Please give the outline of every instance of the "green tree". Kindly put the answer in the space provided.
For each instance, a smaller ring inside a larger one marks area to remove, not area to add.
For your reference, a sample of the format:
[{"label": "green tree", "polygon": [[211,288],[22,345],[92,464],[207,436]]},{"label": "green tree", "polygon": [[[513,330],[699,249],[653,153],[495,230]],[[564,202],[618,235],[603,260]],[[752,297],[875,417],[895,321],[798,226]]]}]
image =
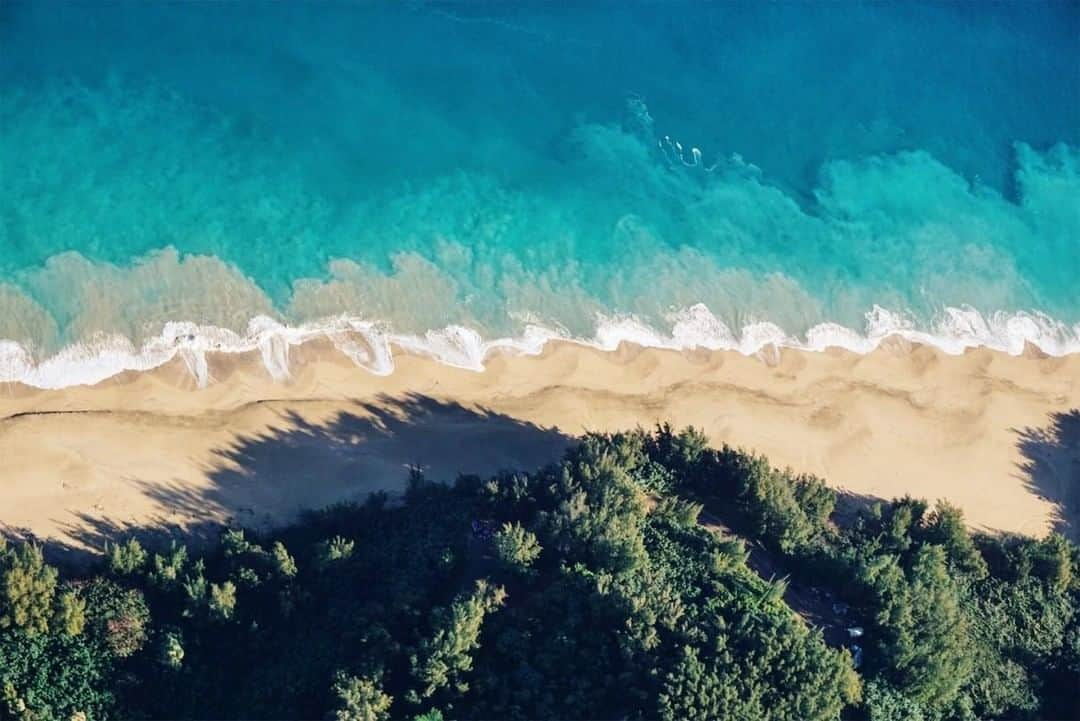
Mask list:
[{"label": "green tree", "polygon": [[441,710],[434,708],[413,717],[412,721],[444,721],[444,717]]},{"label": "green tree", "polygon": [[651,513],[657,516],[667,518],[672,522],[680,525],[691,526],[698,522],[698,518],[703,508],[703,504],[674,496],[662,498]]},{"label": "green tree", "polygon": [[914,538],[918,534],[928,507],[926,501],[906,496],[887,505],[874,507],[879,513],[880,540],[884,551],[903,554],[911,548]]},{"label": "green tree", "polygon": [[521,575],[527,575],[533,562],[540,556],[541,548],[536,535],[522,527],[518,522],[505,524],[493,535],[493,546],[496,559],[503,567],[513,573]]},{"label": "green tree", "polygon": [[127,658],[142,649],[149,637],[150,611],[144,596],[139,590],[126,588],[106,578],[99,577],[91,580],[78,588],[78,594],[85,604],[87,623],[94,636],[103,640],[110,652],[118,658]]},{"label": "green tree", "polygon": [[543,544],[564,553],[570,551],[568,561],[580,561],[616,573],[629,573],[646,561],[647,556],[643,544],[641,527],[646,515],[645,496],[630,477],[625,464],[637,455],[623,449],[608,436],[588,436],[578,448],[568,453],[567,461],[557,468],[547,472],[548,477],[543,479],[552,509],[541,513],[539,527],[544,531]]},{"label": "green tree", "polygon": [[355,542],[340,536],[336,536],[317,545],[316,556],[317,562],[320,568],[326,568],[335,563],[349,558],[353,555],[355,548]]},{"label": "green tree", "polygon": [[148,554],[136,538],[129,538],[126,542],[118,544],[108,544],[107,549],[107,564],[111,573],[118,576],[131,576],[143,570],[148,560]]},{"label": "green tree", "polygon": [[179,632],[175,630],[167,630],[162,635],[158,647],[158,661],[167,668],[174,670],[179,670],[183,665],[185,653],[181,636]]},{"label": "green tree", "polygon": [[835,503],[835,494],[821,480],[811,476],[797,476],[773,469],[765,457],[745,453],[726,446],[714,454],[703,454],[707,467],[697,473],[698,480],[694,487],[696,493],[706,499],[714,499],[735,511],[735,526],[740,530],[785,555],[792,555],[806,550],[826,533],[827,521]]},{"label": "green tree", "polygon": [[1055,588],[1062,591],[1068,588],[1072,581],[1073,557],[1075,547],[1060,533],[1051,533],[1043,540],[1033,545],[1030,556],[1033,574],[1049,583]]},{"label": "green tree", "polygon": [[863,707],[867,714],[868,721],[926,721],[926,712],[922,704],[881,680],[873,680],[866,687]]},{"label": "green tree", "polygon": [[34,719],[40,721],[67,720],[82,712],[88,719],[106,719],[114,717],[115,702],[111,661],[85,633],[74,636],[63,633],[34,633],[9,630],[0,632],[0,684],[5,702],[0,704],[0,719]]},{"label": "green tree", "polygon": [[936,544],[944,547],[949,564],[962,573],[969,574],[977,578],[983,578],[987,573],[987,565],[968,532],[960,509],[940,499],[925,520],[924,526],[918,535],[923,542]]},{"label": "green tree", "polygon": [[714,549],[710,555],[710,569],[715,573],[721,573],[742,567],[749,557],[749,551],[741,538],[725,536],[717,539]]},{"label": "green tree", "polygon": [[[1080,592],[1077,547],[1059,535],[1040,540],[969,533],[957,508],[906,498],[832,520],[835,494],[817,479],[775,469],[763,458],[728,448],[712,450],[699,433],[662,427],[656,431],[588,435],[559,462],[536,471],[461,478],[451,487],[417,478],[407,505],[389,504],[384,497],[314,512],[265,541],[240,531],[225,532],[217,545],[190,552],[180,544],[150,557],[132,541],[108,550],[108,568],[76,580],[50,569],[33,547],[0,548],[0,663],[0,717],[56,721],[137,718],[443,718],[716,718],[800,721],[1074,717],[1080,666]],[[864,626],[863,686],[848,652],[835,650],[788,605],[835,597],[850,604],[849,624]],[[491,581],[474,581],[491,558],[528,576],[512,585],[512,602]],[[470,519],[491,518],[501,525],[490,546],[470,541]],[[702,503],[736,535],[721,535],[697,519]],[[757,542],[750,569],[746,542]],[[286,548],[303,549],[300,566]]]},{"label": "green tree", "polygon": [[55,627],[70,636],[75,636],[83,632],[86,622],[86,602],[72,591],[65,591],[58,596],[54,619]]},{"label": "green tree", "polygon": [[292,578],[296,576],[297,572],[297,566],[295,560],[289,553],[283,543],[276,541],[273,546],[271,552],[274,562],[274,567],[277,574],[283,578]]},{"label": "green tree", "polygon": [[179,583],[187,563],[188,553],[186,546],[173,542],[167,554],[154,554],[152,561],[152,566],[149,572],[149,577],[152,583],[161,589],[170,590]]},{"label": "green tree", "polygon": [[448,689],[452,694],[462,694],[468,690],[468,685],[461,677],[473,667],[472,652],[478,647],[480,633],[485,616],[504,603],[505,591],[480,579],[472,593],[460,597],[452,603],[450,607],[436,612],[433,624],[434,631],[431,637],[424,640],[410,658],[411,672],[420,687],[410,692],[410,700],[415,703],[428,699],[441,690]]},{"label": "green tree", "polygon": [[948,708],[970,675],[971,661],[967,646],[967,623],[961,611],[958,590],[949,573],[944,548],[928,544],[917,551],[911,571],[906,575],[894,556],[883,556],[874,560],[864,573],[875,595],[873,620],[876,626],[877,645],[875,664],[905,696],[926,709],[939,711]]},{"label": "green tree", "polygon": [[220,584],[211,583],[209,587],[208,609],[212,618],[222,621],[231,619],[235,613],[236,601],[236,587],[231,581],[227,580]]},{"label": "green tree", "polygon": [[701,660],[698,648],[691,646],[684,646],[679,649],[679,659],[675,666],[665,677],[662,689],[658,695],[659,711],[658,716],[665,721],[707,721],[728,717],[724,714],[740,705],[738,686],[729,683],[716,668],[710,668]]},{"label": "green tree", "polygon": [[372,679],[339,674],[334,685],[334,691],[338,700],[338,707],[333,717],[338,721],[384,721],[390,718],[389,710],[392,703],[392,697],[383,692],[379,684]]},{"label": "green tree", "polygon": [[816,536],[824,529],[835,507],[836,501],[836,494],[827,485],[824,480],[812,475],[804,474],[793,476],[787,474],[790,480],[795,498],[806,519],[811,530],[809,535]]},{"label": "green tree", "polygon": [[58,576],[57,570],[46,564],[41,549],[34,544],[24,543],[12,548],[0,547],[0,583],[2,587],[0,598],[0,628],[17,628],[29,634],[48,632],[49,621],[53,614],[53,602],[56,591]]},{"label": "green tree", "polygon": [[683,480],[692,482],[699,479],[693,477],[700,467],[701,460],[708,450],[708,439],[702,432],[690,426],[676,433],[670,424],[665,423],[657,426],[654,432],[648,436],[645,446],[651,459],[661,464]]}]

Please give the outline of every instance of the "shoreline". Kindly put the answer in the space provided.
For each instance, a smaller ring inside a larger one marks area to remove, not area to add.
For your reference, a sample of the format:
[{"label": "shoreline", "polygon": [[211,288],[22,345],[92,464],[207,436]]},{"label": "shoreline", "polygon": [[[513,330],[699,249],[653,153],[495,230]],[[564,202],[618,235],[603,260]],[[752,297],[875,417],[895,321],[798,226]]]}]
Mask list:
[{"label": "shoreline", "polygon": [[260,314],[249,319],[246,332],[183,321],[167,321],[160,333],[144,340],[137,346],[124,335],[101,336],[90,343],[77,342],[41,357],[14,340],[0,340],[0,385],[24,385],[42,391],[96,385],[129,372],[152,372],[180,359],[201,387],[210,384],[209,357],[260,353],[266,370],[277,380],[288,379],[292,351],[309,344],[329,344],[361,368],[380,376],[395,372],[395,359],[403,353],[430,357],[452,367],[483,372],[488,358],[501,354],[540,356],[549,343],[565,343],[612,353],[624,344],[682,352],[729,351],[748,356],[777,353],[779,348],[807,352],[843,351],[865,356],[889,345],[927,346],[954,357],[979,348],[1015,356],[1067,357],[1080,354],[1080,323],[1070,326],[1037,311],[995,312],[984,316],[970,307],[944,309],[933,330],[918,330],[905,316],[875,305],[865,316],[866,325],[861,332],[831,321],[822,321],[795,337],[769,321],[749,323],[736,334],[701,302],[670,316],[671,328],[665,333],[631,316],[600,317],[591,338],[579,337],[541,325],[527,324],[518,336],[486,338],[471,327],[452,324],[417,335],[393,333],[376,323],[345,315],[293,326]]},{"label": "shoreline", "polygon": [[980,347],[955,355],[892,337],[866,355],[843,350],[805,351],[784,348],[750,357],[734,351],[657,349],[622,342],[611,352],[555,339],[536,356],[496,352],[481,373],[394,348],[395,372],[380,376],[359,366],[323,338],[289,348],[290,380],[274,381],[259,352],[206,354],[210,384],[200,387],[180,356],[151,371],[128,371],[94,385],[41,390],[14,383],[0,383],[0,528],[91,549],[131,525],[191,526],[228,521],[267,527],[289,521],[300,510],[402,488],[409,464],[421,464],[432,479],[449,480],[460,472],[491,473],[508,466],[528,470],[558,457],[574,436],[588,430],[606,431],[664,422],[701,427],[715,445],[724,442],[765,454],[773,464],[823,476],[832,486],[861,496],[945,498],[962,508],[975,529],[1043,535],[1053,527],[1075,530],[1065,499],[1080,463],[1076,437],[1054,438],[1055,420],[1080,407],[1080,355],[1051,356],[1029,351],[1018,357]]}]

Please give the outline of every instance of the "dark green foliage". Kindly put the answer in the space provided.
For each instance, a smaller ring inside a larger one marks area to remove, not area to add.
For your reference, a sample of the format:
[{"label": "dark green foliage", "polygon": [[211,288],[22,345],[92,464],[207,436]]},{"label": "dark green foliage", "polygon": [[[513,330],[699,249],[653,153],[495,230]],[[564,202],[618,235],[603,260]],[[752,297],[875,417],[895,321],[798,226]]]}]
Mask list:
[{"label": "dark green foliage", "polygon": [[1033,545],[1031,555],[1032,574],[1050,584],[1059,591],[1067,589],[1070,585],[1074,577],[1073,568],[1075,560],[1076,550],[1061,534],[1053,533],[1043,540]]},{"label": "dark green foliage", "polygon": [[118,658],[127,658],[142,649],[149,638],[150,613],[143,594],[135,589],[125,588],[105,578],[95,578],[77,587],[78,594],[86,605],[88,622],[91,632],[103,641],[112,654]]},{"label": "dark green foliage", "polygon": [[541,503],[551,509],[539,512],[538,524],[542,546],[554,548],[570,562],[580,561],[591,567],[616,573],[630,572],[643,562],[645,554],[640,533],[640,525],[645,516],[646,508],[643,495],[629,475],[632,464],[642,460],[637,441],[619,442],[623,438],[637,439],[637,436],[589,436],[585,437],[580,445],[570,451],[566,461],[559,467],[542,471],[539,478]]},{"label": "dark green foliage", "polygon": [[652,513],[655,517],[664,518],[678,525],[688,526],[696,524],[703,507],[703,504],[676,497],[669,497],[661,499]]},{"label": "dark green foliage", "polygon": [[[870,680],[862,710],[873,718],[911,718],[1080,716],[1073,689],[1080,685],[1070,633],[1077,623],[1076,547],[1056,533],[1040,541],[975,537],[968,531],[959,510],[940,500],[931,510],[925,501],[909,498],[873,505],[851,527],[837,528],[829,521],[836,497],[820,480],[771,468],[764,459],[727,448],[711,451],[693,432],[676,433],[662,426],[643,443],[651,462],[671,467],[679,481],[671,489],[705,503],[705,508],[743,534],[777,552],[776,559],[818,592],[827,591],[853,605],[850,617],[836,622],[865,626],[866,637],[857,641],[863,649],[865,675]],[[730,567],[729,555],[718,554],[714,562],[718,569]],[[686,658],[688,669],[700,662]]]},{"label": "dark green foliage", "polygon": [[164,631],[160,636],[158,651],[158,661],[164,666],[174,671],[182,668],[185,654],[181,637],[179,633],[175,631]]},{"label": "dark green foliage", "polygon": [[4,630],[0,635],[0,719],[69,719],[81,711],[90,719],[111,718],[115,707],[110,677],[113,669],[107,653],[86,634],[75,636],[57,633],[40,633],[29,635],[22,631]]},{"label": "dark green foliage", "polygon": [[968,654],[966,621],[962,614],[959,591],[949,575],[942,546],[926,545],[919,549],[910,568],[906,573],[892,556],[878,556],[866,567],[859,580],[869,591],[871,599],[866,603],[876,644],[870,666],[912,701],[927,709],[950,709],[961,686],[968,680],[971,668]]},{"label": "dark green foliage", "polygon": [[928,717],[924,708],[918,701],[904,694],[884,681],[876,679],[866,684],[865,691],[864,704],[867,715],[868,721],[926,721]]},{"label": "dark green foliage", "polygon": [[[538,718],[828,720],[846,717],[879,720],[1076,717],[1080,675],[1077,548],[1060,535],[1038,540],[971,535],[958,508],[909,498],[875,504],[841,526],[831,517],[837,497],[820,479],[772,468],[765,459],[726,447],[713,450],[698,431],[662,428],[586,436],[561,462],[533,472],[461,477],[451,486],[431,482],[414,468],[401,505],[379,493],[361,505],[338,505],[313,514],[269,539],[234,529],[204,553],[178,545],[148,550],[133,540],[108,548],[100,576],[62,579],[32,544],[0,545],[0,719],[221,718],[328,718],[351,721]],[[846,615],[829,617],[835,600],[851,606]],[[864,630],[860,638],[846,638],[845,626]],[[791,608],[826,627],[818,630]],[[805,609],[806,598],[827,599]]]},{"label": "dark green foliage", "polygon": [[700,480],[693,474],[700,469],[702,457],[709,449],[708,440],[704,434],[692,427],[688,427],[677,434],[670,425],[666,424],[659,425],[653,434],[643,434],[639,431],[638,436],[644,436],[644,446],[650,459],[666,468],[685,483],[694,483]]},{"label": "dark green foliage", "polygon": [[987,574],[987,564],[980,554],[967,530],[960,510],[944,501],[938,501],[933,511],[929,514],[923,527],[917,532],[920,542],[937,545],[943,548],[950,566],[961,573],[976,578],[981,578]]},{"label": "dark green foliage", "polygon": [[726,518],[739,530],[763,541],[782,553],[791,554],[804,553],[828,535],[828,520],[835,504],[835,494],[819,478],[773,469],[764,457],[748,454],[725,446],[718,451],[701,447],[694,434],[681,443],[676,440],[657,444],[663,450],[670,446],[675,450],[657,451],[675,455],[686,482],[680,489],[722,509]]}]

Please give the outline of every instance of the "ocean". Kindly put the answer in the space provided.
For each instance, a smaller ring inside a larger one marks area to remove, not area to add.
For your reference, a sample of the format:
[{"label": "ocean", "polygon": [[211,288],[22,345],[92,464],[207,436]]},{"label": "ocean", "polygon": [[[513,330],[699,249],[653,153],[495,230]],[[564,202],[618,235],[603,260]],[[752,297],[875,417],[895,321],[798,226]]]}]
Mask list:
[{"label": "ocean", "polygon": [[180,354],[203,382],[208,350],[260,350],[271,374],[287,376],[289,347],[321,336],[376,373],[393,371],[392,344],[477,370],[493,347],[534,352],[556,337],[613,349],[623,340],[664,347],[732,348],[750,354],[770,345],[868,352],[891,333],[956,352],[983,345],[1018,355],[1029,343],[1054,356],[1080,352],[1080,3],[784,2],[707,3],[581,2],[342,3],[6,2],[0,8],[0,377],[45,388],[96,382],[124,370],[152,368]]}]

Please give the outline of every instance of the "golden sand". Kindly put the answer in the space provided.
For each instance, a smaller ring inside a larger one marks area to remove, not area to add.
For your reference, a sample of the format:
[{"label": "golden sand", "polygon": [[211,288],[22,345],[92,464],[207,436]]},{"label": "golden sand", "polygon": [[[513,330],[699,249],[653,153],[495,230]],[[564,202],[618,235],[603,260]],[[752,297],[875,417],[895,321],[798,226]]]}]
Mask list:
[{"label": "golden sand", "polygon": [[1013,357],[980,348],[956,357],[896,340],[865,356],[838,350],[817,353],[783,350],[751,358],[732,352],[678,352],[625,345],[611,353],[567,343],[550,343],[540,357],[494,356],[483,373],[452,368],[426,358],[398,353],[393,374],[380,377],[356,366],[325,343],[312,342],[291,350],[292,380],[273,382],[255,354],[211,357],[212,384],[199,389],[179,359],[151,372],[124,374],[95,386],[42,391],[15,384],[0,385],[0,528],[92,547],[129,526],[198,524],[230,521],[256,526],[284,523],[300,510],[363,497],[373,489],[400,490],[410,464],[422,466],[431,478],[450,479],[462,472],[488,473],[505,468],[530,469],[558,457],[573,435],[589,430],[614,430],[664,421],[701,427],[715,443],[726,442],[766,454],[774,464],[817,474],[851,493],[889,498],[907,494],[959,504],[975,528],[1041,535],[1056,525],[1075,535],[1066,497],[1070,487],[1080,489],[1080,357]]}]

